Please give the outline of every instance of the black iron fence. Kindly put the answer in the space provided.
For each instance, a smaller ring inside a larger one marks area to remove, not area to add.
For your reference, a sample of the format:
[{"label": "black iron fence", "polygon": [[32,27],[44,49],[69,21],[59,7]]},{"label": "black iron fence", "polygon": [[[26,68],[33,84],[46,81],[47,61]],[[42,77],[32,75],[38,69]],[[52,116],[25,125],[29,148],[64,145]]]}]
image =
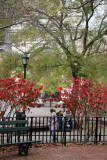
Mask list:
[{"label": "black iron fence", "polygon": [[[66,143],[88,143],[93,143],[97,144],[99,142],[107,142],[107,117],[58,117],[56,122],[55,118],[53,122],[51,121],[51,117],[26,117],[29,123],[27,125],[31,127],[32,135],[32,140],[37,140],[42,141],[43,144],[55,142],[56,143],[61,143],[65,145],[66,145]],[[7,141],[7,138],[9,133],[0,133],[0,143],[5,143],[1,140]],[[2,122],[2,120],[5,121],[16,120],[16,117],[7,118],[5,117],[0,119]],[[15,140],[17,135],[14,133],[13,132],[10,136],[10,141],[14,141]],[[29,134],[27,132],[27,134],[23,132],[22,136],[21,138],[23,139],[28,138]],[[54,126],[57,124],[57,127]],[[52,127],[53,124],[53,129]]]}]

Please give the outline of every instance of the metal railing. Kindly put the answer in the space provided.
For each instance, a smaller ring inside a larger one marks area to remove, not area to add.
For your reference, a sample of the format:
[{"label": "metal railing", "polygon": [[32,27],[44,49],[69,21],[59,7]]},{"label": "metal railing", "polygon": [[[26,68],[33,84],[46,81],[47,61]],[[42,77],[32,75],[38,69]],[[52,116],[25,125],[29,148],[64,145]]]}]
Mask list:
[{"label": "metal railing", "polygon": [[[54,126],[56,122],[57,124],[57,129],[54,130],[54,135],[56,138],[55,143],[61,143],[65,145],[67,144],[65,143],[93,143],[97,144],[99,142],[107,142],[107,117],[83,117],[77,116],[79,117],[60,117],[60,123],[59,121],[55,122],[54,120]],[[43,144],[49,143],[48,144],[53,142],[52,139],[52,135],[50,131],[51,121],[51,117],[26,117],[29,123],[28,122],[28,126],[30,126],[32,131],[32,140],[42,141]],[[4,140],[8,137],[8,133],[4,133],[3,135],[0,132],[0,142],[1,144],[2,135]],[[3,120],[7,121],[16,119],[16,117],[12,117],[10,118],[1,118],[1,122]],[[10,137],[11,140],[9,141],[14,141],[16,134],[12,134]],[[26,134],[24,133],[23,132],[22,137],[26,138]]]}]

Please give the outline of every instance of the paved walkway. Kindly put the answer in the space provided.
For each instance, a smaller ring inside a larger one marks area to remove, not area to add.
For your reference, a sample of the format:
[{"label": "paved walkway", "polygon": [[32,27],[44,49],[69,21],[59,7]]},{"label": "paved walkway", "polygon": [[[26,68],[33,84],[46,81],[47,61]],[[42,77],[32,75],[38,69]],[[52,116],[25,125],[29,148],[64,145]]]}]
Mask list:
[{"label": "paved walkway", "polygon": [[22,155],[24,156],[20,156],[16,153],[18,153],[18,149],[16,147],[12,148],[9,148],[8,146],[7,150],[0,149],[0,160],[34,160],[106,160],[107,158],[107,144],[101,145],[102,144],[97,145],[91,144],[93,145],[84,145],[67,144],[67,146],[63,146],[59,144],[60,145],[49,145],[33,146],[29,151],[29,152],[28,156]]}]

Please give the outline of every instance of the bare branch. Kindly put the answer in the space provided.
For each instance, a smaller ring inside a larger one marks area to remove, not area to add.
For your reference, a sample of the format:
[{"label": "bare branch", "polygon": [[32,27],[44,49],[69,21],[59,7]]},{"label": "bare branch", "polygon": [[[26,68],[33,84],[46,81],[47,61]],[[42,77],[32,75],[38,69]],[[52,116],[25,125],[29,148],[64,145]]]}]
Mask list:
[{"label": "bare branch", "polygon": [[[101,28],[104,21],[107,16],[107,14],[104,14],[106,15],[102,18],[99,28],[99,33],[101,30]],[[105,28],[105,27],[104,26],[104,28]]]},{"label": "bare branch", "polygon": [[94,14],[94,10],[93,6],[94,0],[91,0],[90,2],[91,4],[90,5],[91,13],[89,17],[88,18],[88,14],[87,9],[86,9],[84,4],[82,3],[84,2],[80,2],[84,5],[82,6],[85,14],[86,20],[85,30],[83,43],[83,47],[85,50],[86,47],[88,35],[89,21],[93,15]]},{"label": "bare branch", "polygon": [[11,24],[0,27],[0,30],[4,29],[9,28],[12,26],[20,24],[27,22],[28,21],[23,20],[25,21],[11,23]]},{"label": "bare branch", "polygon": [[76,10],[82,8],[83,6],[88,4],[89,2],[90,4],[90,0],[85,1],[84,3],[80,3],[82,4],[76,7],[65,7],[65,9],[72,9]]},{"label": "bare branch", "polygon": [[[76,27],[75,35],[74,40],[77,40],[77,35],[78,31],[78,29],[83,20],[83,15],[84,15],[82,11],[82,15],[80,20]],[[80,38],[78,38],[79,40],[81,37],[80,35]]]},{"label": "bare branch", "polygon": [[86,46],[82,53],[83,53],[84,56],[89,47],[91,47],[97,40],[101,38],[105,35],[107,35],[107,29],[101,34],[102,33],[98,33],[98,35],[93,38]]}]

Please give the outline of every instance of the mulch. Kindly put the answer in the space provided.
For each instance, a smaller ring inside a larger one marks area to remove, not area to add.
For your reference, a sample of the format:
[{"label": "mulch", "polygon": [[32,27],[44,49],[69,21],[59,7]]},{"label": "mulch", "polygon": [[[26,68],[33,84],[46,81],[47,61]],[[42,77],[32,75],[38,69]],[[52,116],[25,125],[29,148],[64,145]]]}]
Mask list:
[{"label": "mulch", "polygon": [[99,145],[91,144],[76,144],[70,143],[65,146],[64,146],[60,144],[49,144],[33,145],[32,148],[29,149],[29,153],[26,157],[24,154],[22,156],[18,155],[18,148],[17,146],[5,147],[1,147],[0,150],[0,160],[107,160],[107,143],[103,144],[97,144]]}]

